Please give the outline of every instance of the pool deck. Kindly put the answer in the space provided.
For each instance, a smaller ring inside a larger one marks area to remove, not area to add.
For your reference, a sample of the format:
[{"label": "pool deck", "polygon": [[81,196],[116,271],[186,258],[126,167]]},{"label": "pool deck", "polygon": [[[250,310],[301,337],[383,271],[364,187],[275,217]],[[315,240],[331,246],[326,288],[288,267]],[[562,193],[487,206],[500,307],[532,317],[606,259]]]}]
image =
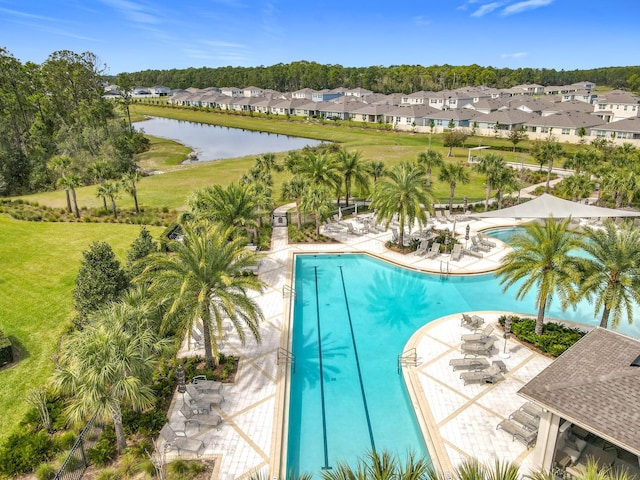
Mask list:
[{"label": "pool deck", "polygon": [[[501,242],[482,258],[464,257],[458,262],[449,261],[449,254],[430,260],[411,254],[404,255],[389,251],[384,243],[391,239],[391,232],[364,235],[338,234],[339,243],[315,244],[288,244],[287,228],[274,228],[271,250],[264,254],[258,273],[266,285],[265,291],[254,296],[264,312],[265,320],[261,329],[262,340],[259,345],[250,337],[244,346],[232,335],[222,345],[222,352],[239,356],[240,362],[235,382],[224,387],[224,402],[214,410],[224,419],[219,427],[199,427],[190,424],[185,428],[184,418],[179,412],[184,397],[176,392],[169,413],[169,424],[177,430],[184,430],[188,437],[202,440],[205,446],[204,457],[217,459],[213,479],[227,480],[248,478],[259,472],[267,478],[284,477],[284,466],[278,471],[283,436],[286,432],[281,416],[286,399],[287,367],[278,364],[278,350],[288,343],[290,295],[283,295],[284,287],[292,285],[293,255],[299,253],[365,252],[410,268],[437,273],[448,263],[451,274],[472,274],[494,270],[509,249]],[[462,329],[459,325],[459,314],[431,322],[416,332],[406,347],[416,349],[420,360],[416,367],[405,367],[404,373],[422,427],[430,432],[430,445],[443,471],[450,470],[463,459],[474,457],[484,462],[502,459],[516,461],[524,467],[529,466],[531,452],[504,432],[495,428],[499,422],[525,402],[515,392],[549,364],[550,360],[509,339],[506,348],[510,356],[503,360],[507,367],[504,381],[490,385],[464,385],[457,372],[453,372],[449,364],[450,358],[460,357],[459,348]],[[465,227],[469,223],[472,235],[481,230],[501,226],[514,226],[516,219],[479,219],[466,222],[457,222],[456,235],[464,241]],[[178,356],[202,355],[203,351],[185,345]],[[488,323],[497,320],[498,312],[478,312]],[[168,460],[176,456],[175,450],[169,450],[164,454]],[[504,342],[501,338],[498,344],[502,352]],[[436,228],[454,227],[443,223]],[[183,452],[183,459],[190,455]]]}]

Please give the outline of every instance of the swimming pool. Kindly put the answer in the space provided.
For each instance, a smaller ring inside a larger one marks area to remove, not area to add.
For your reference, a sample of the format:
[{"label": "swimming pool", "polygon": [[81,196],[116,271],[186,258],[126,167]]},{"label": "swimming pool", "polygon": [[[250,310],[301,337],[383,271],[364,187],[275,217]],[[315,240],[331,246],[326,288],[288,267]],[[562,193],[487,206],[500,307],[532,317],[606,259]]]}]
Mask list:
[{"label": "swimming pool", "polygon": [[[377,451],[387,450],[401,456],[410,451],[425,455],[426,448],[402,378],[397,369],[397,359],[411,335],[424,324],[446,315],[471,310],[501,310],[535,314],[534,291],[522,301],[514,300],[517,285],[504,294],[494,274],[442,277],[401,268],[366,255],[297,255],[295,262],[295,302],[293,312],[292,352],[295,357],[295,368],[291,374],[287,455],[287,471],[291,476],[307,472],[316,475],[324,468],[335,468],[339,460],[352,464],[375,446]],[[546,315],[596,325],[591,307],[584,302],[564,313],[556,302],[552,302]],[[640,337],[640,328],[621,324],[620,331]]]}]

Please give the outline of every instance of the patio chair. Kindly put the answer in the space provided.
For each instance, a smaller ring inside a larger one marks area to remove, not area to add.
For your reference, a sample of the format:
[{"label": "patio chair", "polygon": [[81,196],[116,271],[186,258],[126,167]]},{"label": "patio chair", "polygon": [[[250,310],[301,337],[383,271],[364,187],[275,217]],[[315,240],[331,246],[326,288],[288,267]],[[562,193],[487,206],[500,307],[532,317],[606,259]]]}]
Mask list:
[{"label": "patio chair", "polygon": [[481,244],[492,248],[496,247],[496,243],[493,241],[489,239],[491,238],[481,232],[478,232],[477,236],[479,241]]},{"label": "patio chair", "polygon": [[535,404],[531,402],[526,402],[526,403],[522,405],[519,409],[532,416],[539,419],[543,412],[542,408]]},{"label": "patio chair", "polygon": [[476,315],[470,315],[463,313],[462,316],[460,326],[474,331],[478,329],[484,322],[484,318]]},{"label": "patio chair", "polygon": [[425,258],[431,259],[437,257],[440,253],[440,243],[438,242],[434,242],[429,250],[425,255]]},{"label": "patio chair", "polygon": [[347,223],[346,226],[347,224],[348,233],[355,235],[361,236],[362,235],[365,233],[362,229],[358,228],[356,229],[352,223]]},{"label": "patio chair", "polygon": [[469,383],[496,383],[504,378],[501,371],[499,367],[495,365],[492,365],[485,369],[481,370],[466,372],[461,373],[460,378],[464,381],[464,385],[467,385]]},{"label": "patio chair", "polygon": [[483,258],[483,253],[479,251],[475,250],[474,250],[471,248],[464,248],[463,251],[464,255],[467,255],[472,256],[476,258]]},{"label": "patio chair", "polygon": [[475,333],[465,334],[461,336],[461,340],[465,342],[482,342],[489,337],[494,330],[493,325],[487,324],[484,329]]},{"label": "patio chair", "polygon": [[490,355],[494,348],[494,344],[497,339],[495,336],[491,336],[480,342],[463,342],[461,345],[461,351],[463,354],[476,355],[474,356],[486,355]]},{"label": "patio chair", "polygon": [[463,254],[462,244],[456,243],[453,247],[451,254],[451,260],[454,261],[459,261]]},{"label": "patio chair", "polygon": [[186,436],[178,436],[176,431],[167,423],[162,428],[159,434],[164,441],[164,449],[176,449],[179,456],[183,451],[186,452],[195,453],[197,457],[201,456],[205,448],[204,442],[200,440],[187,438]]},{"label": "patio chair", "polygon": [[435,220],[439,223],[447,223],[442,210],[435,210]]},{"label": "patio chair", "polygon": [[495,428],[503,430],[512,436],[512,441],[516,439],[522,443],[528,448],[534,443],[537,437],[537,432],[533,432],[529,431],[515,422],[509,419],[505,419]]},{"label": "patio chair", "polygon": [[473,236],[472,238],[471,236],[472,245],[472,249],[476,251],[489,252],[491,249],[491,247],[486,245],[481,244],[477,236]]},{"label": "patio chair", "polygon": [[194,327],[191,331],[190,338],[190,344],[195,348],[202,348],[204,347],[204,343],[202,334],[197,330]]},{"label": "patio chair", "polygon": [[223,394],[219,394],[210,393],[206,394],[199,392],[194,384],[187,384],[186,387],[186,391],[190,398],[190,404],[203,405],[209,404],[210,405],[217,405],[221,404],[224,400]]},{"label": "patio chair", "polygon": [[205,394],[222,394],[223,386],[222,382],[210,380],[207,380],[205,375],[200,375],[193,377],[192,382],[195,386],[198,392]]},{"label": "patio chair", "polygon": [[509,419],[514,421],[530,431],[537,431],[539,426],[539,418],[535,418],[527,414],[521,410],[517,410],[509,416]]},{"label": "patio chair", "polygon": [[221,416],[216,414],[213,415],[209,414],[199,414],[190,407],[184,402],[180,409],[180,413],[184,416],[185,420],[184,422],[186,427],[188,423],[195,423],[199,430],[202,426],[211,427],[218,427],[222,421]]},{"label": "patio chair", "polygon": [[456,358],[450,360],[449,365],[453,367],[453,371],[460,370],[480,370],[490,367],[488,360],[485,358]]},{"label": "patio chair", "polygon": [[427,253],[428,245],[428,240],[424,239],[422,239],[418,247],[415,252],[415,255],[419,256],[423,256]]},{"label": "patio chair", "polygon": [[392,241],[393,243],[397,243],[399,239],[399,233],[397,228],[396,227],[392,227],[391,229],[392,235]]}]

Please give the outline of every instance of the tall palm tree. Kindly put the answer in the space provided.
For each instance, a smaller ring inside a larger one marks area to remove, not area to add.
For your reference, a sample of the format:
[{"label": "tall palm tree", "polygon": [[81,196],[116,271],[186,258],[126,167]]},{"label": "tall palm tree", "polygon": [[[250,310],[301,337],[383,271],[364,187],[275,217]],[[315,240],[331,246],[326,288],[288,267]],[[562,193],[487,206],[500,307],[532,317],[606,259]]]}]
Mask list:
[{"label": "tall palm tree", "polygon": [[294,175],[289,181],[283,182],[281,189],[281,200],[294,200],[296,204],[297,222],[298,229],[302,228],[301,213],[301,200],[303,195],[307,188],[308,184],[302,176],[298,175]]},{"label": "tall palm tree", "polygon": [[335,157],[322,154],[317,154],[313,152],[306,152],[299,160],[292,173],[301,175],[312,185],[318,185],[326,187],[331,191],[338,192],[341,184],[342,179],[339,172],[338,165]]},{"label": "tall palm tree", "polygon": [[520,188],[520,183],[515,170],[505,164],[505,167],[498,170],[493,180],[493,187],[496,187],[498,203],[497,205],[498,209],[502,208],[503,202],[503,193],[512,193]]},{"label": "tall palm tree", "polygon": [[259,170],[270,174],[274,171],[278,172],[283,170],[282,166],[277,163],[276,159],[276,155],[273,153],[266,153],[258,157],[257,157],[255,161],[255,165]]},{"label": "tall palm tree", "polygon": [[442,166],[444,163],[443,157],[441,153],[431,149],[429,149],[424,152],[420,152],[418,155],[417,160],[418,165],[425,169],[427,175],[427,179],[428,183],[431,183],[432,177],[432,170],[433,168]]},{"label": "tall palm tree", "polygon": [[122,185],[125,191],[133,197],[134,201],[136,215],[140,213],[137,192],[137,184],[140,179],[140,174],[137,170],[132,172],[128,172],[123,175],[121,179]]},{"label": "tall palm tree", "polygon": [[362,160],[360,152],[348,152],[342,148],[337,155],[338,170],[343,175],[343,182],[345,189],[345,198],[346,206],[349,207],[349,198],[351,194],[352,187],[354,183],[360,191],[366,193],[369,187],[369,182],[367,164]]},{"label": "tall palm tree", "polygon": [[560,192],[571,197],[572,201],[576,201],[589,196],[593,190],[594,185],[589,176],[584,174],[574,174],[562,180],[557,187]]},{"label": "tall palm tree", "polygon": [[170,306],[164,315],[162,332],[175,330],[188,335],[193,327],[202,320],[206,363],[211,367],[217,363],[219,358],[218,339],[222,332],[223,319],[229,319],[243,344],[246,338],[245,327],[256,340],[260,341],[259,323],[265,318],[256,301],[248,296],[250,291],[262,291],[263,283],[257,276],[243,275],[244,269],[257,265],[258,259],[256,254],[244,248],[247,241],[233,234],[233,227],[204,222],[181,224],[183,235],[182,241],[171,241],[168,246],[171,254],[156,253],[147,257],[143,273],[135,279],[136,283],[148,283],[151,292],[168,299]]},{"label": "tall palm tree", "polygon": [[315,231],[316,239],[319,239],[321,220],[329,212],[331,201],[329,197],[330,194],[326,186],[319,185],[312,185],[307,187],[303,193],[300,204],[302,210],[313,214],[315,218]]},{"label": "tall palm tree", "polygon": [[582,273],[580,293],[595,300],[595,316],[602,309],[600,327],[608,328],[611,314],[611,326],[616,329],[624,315],[629,323],[633,323],[633,309],[635,304],[640,303],[640,232],[629,223],[625,223],[621,226],[616,226],[613,221],[606,221],[604,229],[585,228],[585,235],[588,240],[584,246],[585,251],[589,253],[592,257],[579,259]]},{"label": "tall palm tree", "polygon": [[[103,184],[109,176],[110,172],[110,168],[108,163],[104,161],[97,161],[90,164],[88,168],[88,172],[92,179],[98,183]],[[107,210],[106,197],[103,197],[103,207],[105,211]]]},{"label": "tall palm tree", "polygon": [[72,213],[72,209],[69,189],[66,185],[66,177],[70,172],[72,160],[68,155],[59,155],[51,158],[46,166],[55,173],[58,177],[57,183],[58,187],[63,188],[65,192],[68,213]]},{"label": "tall palm tree", "polygon": [[575,284],[580,281],[579,276],[578,263],[575,256],[570,255],[571,251],[580,248],[584,243],[576,234],[569,230],[570,218],[560,221],[549,217],[543,225],[537,222],[526,225],[524,234],[515,234],[510,241],[513,250],[504,257],[496,275],[501,278],[500,283],[504,285],[504,291],[518,282],[522,281],[515,298],[522,299],[533,287],[537,288],[535,305],[538,309],[535,332],[538,336],[542,333],[545,311],[552,295],[557,294],[564,309],[575,302],[577,295]]},{"label": "tall palm tree", "polygon": [[589,172],[599,163],[601,155],[595,150],[591,149],[587,150],[582,150],[577,152],[572,156],[568,157],[562,166],[567,169],[573,169],[577,175],[584,171]]},{"label": "tall palm tree", "polygon": [[118,451],[122,452],[126,447],[122,416],[122,406],[127,405],[136,410],[141,410],[151,407],[155,401],[151,386],[152,378],[159,352],[166,344],[160,341],[151,329],[132,320],[135,316],[133,309],[121,303],[112,305],[98,312],[82,330],[76,330],[65,343],[60,358],[60,369],[55,372],[53,379],[54,387],[60,392],[71,396],[71,402],[68,408],[69,417],[76,421],[85,420],[96,412],[99,417],[106,419],[110,417],[114,424]]},{"label": "tall palm tree", "polygon": [[395,215],[398,214],[400,223],[399,230],[399,245],[403,245],[405,223],[408,222],[412,225],[417,220],[421,228],[427,220],[425,210],[432,211],[432,206],[434,202],[430,187],[426,184],[424,170],[412,163],[404,162],[395,166],[380,179],[373,193],[371,208],[376,210],[379,218],[385,221],[387,228]]},{"label": "tall palm tree", "polygon": [[548,166],[546,184],[545,189],[545,193],[549,193],[550,187],[551,174],[553,169],[554,162],[559,159],[564,155],[564,151],[562,147],[552,136],[547,139],[548,140],[535,142],[532,149],[532,153],[541,166],[546,162]]},{"label": "tall palm tree", "polygon": [[77,201],[76,188],[82,186],[82,179],[79,174],[70,173],[60,179],[60,184],[71,193],[71,198],[73,202],[74,210],[76,218],[80,218],[80,212]]},{"label": "tall palm tree", "polygon": [[486,194],[485,199],[485,211],[487,211],[492,188],[501,174],[503,169],[508,168],[503,156],[491,153],[479,158],[478,162],[474,167],[478,172],[485,175]]},{"label": "tall palm tree", "polygon": [[233,182],[225,187],[216,185],[197,190],[188,201],[197,218],[217,222],[222,225],[235,227],[237,232],[244,230],[248,235],[259,227],[258,219],[261,214],[258,208],[257,199],[253,190],[250,186]]},{"label": "tall palm tree", "polygon": [[[423,457],[419,457],[412,453],[408,454],[403,464],[397,456],[385,450],[378,452],[374,450],[368,452],[362,457],[357,459],[355,468],[341,461],[334,469],[323,470],[320,475],[323,480],[416,480],[429,478],[434,471],[429,460]],[[444,478],[444,476],[438,476],[434,474],[432,478]]]},{"label": "tall palm tree", "polygon": [[463,165],[459,163],[450,162],[444,164],[441,168],[439,176],[439,180],[449,184],[450,189],[449,204],[449,212],[451,215],[452,205],[456,187],[458,183],[465,184],[470,183],[470,175],[468,169]]},{"label": "tall palm tree", "polygon": [[118,199],[120,194],[119,184],[114,182],[107,181],[98,186],[96,193],[97,196],[104,199],[109,198],[111,203],[114,219],[117,219],[117,212],[116,199]]}]

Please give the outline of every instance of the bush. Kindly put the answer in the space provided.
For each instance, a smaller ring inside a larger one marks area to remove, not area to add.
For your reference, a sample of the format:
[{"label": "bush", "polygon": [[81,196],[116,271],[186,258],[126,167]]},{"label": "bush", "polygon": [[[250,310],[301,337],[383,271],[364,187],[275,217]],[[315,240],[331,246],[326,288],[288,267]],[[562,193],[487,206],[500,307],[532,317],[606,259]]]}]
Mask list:
[{"label": "bush", "polygon": [[76,440],[76,434],[72,431],[68,431],[56,436],[54,439],[56,449],[60,451],[64,451],[68,450],[72,447]]},{"label": "bush", "polygon": [[[586,334],[578,329],[551,322],[543,324],[543,331],[542,335],[535,335],[535,319],[512,316],[512,324],[511,331],[517,338],[532,345],[547,354],[553,357],[558,357]],[[504,327],[506,316],[502,315],[499,319],[500,325]]]},{"label": "bush", "polygon": [[11,435],[6,442],[0,449],[0,474],[12,477],[33,472],[43,461],[47,461],[51,459],[55,453],[55,445],[51,438],[46,432],[42,431],[35,432],[27,430],[17,434]]},{"label": "bush", "polygon": [[52,480],[56,473],[56,469],[52,465],[44,463],[37,468],[36,472],[36,476],[38,480]]},{"label": "bush", "polygon": [[168,478],[173,479],[188,480],[192,479],[204,471],[206,467],[202,463],[195,461],[188,461],[179,459],[170,463],[167,468]]},{"label": "bush", "polygon": [[112,460],[116,458],[117,453],[115,432],[112,426],[107,426],[103,431],[98,442],[97,442],[95,446],[87,451],[87,457],[90,463],[94,464],[99,467],[103,467],[109,464]]},{"label": "bush", "polygon": [[96,480],[118,480],[120,479],[120,475],[117,470],[111,469],[107,469],[98,473],[96,477]]},{"label": "bush", "polygon": [[2,366],[13,362],[13,358],[12,345],[10,339],[7,337],[0,331],[0,366]]},{"label": "bush", "polygon": [[156,435],[168,420],[164,412],[164,411],[153,409],[142,412],[135,411],[128,408],[123,410],[123,421],[125,433],[129,435],[137,433],[146,436],[152,436]]}]

